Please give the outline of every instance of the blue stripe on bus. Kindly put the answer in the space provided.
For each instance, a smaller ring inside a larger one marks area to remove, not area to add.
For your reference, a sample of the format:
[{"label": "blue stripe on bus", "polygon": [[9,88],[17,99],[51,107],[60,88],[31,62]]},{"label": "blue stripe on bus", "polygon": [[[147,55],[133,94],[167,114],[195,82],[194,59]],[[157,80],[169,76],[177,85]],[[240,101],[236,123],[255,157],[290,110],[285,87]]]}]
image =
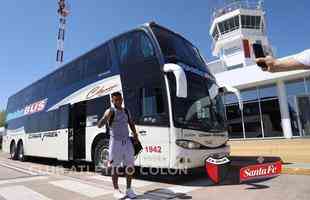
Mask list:
[{"label": "blue stripe on bus", "polygon": [[[85,80],[80,81],[61,90],[58,90],[57,93],[53,93],[53,94],[47,97],[39,98],[43,99],[47,98],[47,104],[44,109],[43,111],[47,111],[48,110],[62,100],[77,91],[87,86],[88,85],[92,84],[106,78],[114,76],[119,74],[119,72],[117,72],[114,68],[114,71],[111,70],[111,72],[107,74],[105,74],[99,77],[98,75],[95,76]],[[8,122],[14,119],[20,118],[24,116],[24,108],[18,108],[15,112],[11,113],[8,113],[8,115],[7,122]]]}]

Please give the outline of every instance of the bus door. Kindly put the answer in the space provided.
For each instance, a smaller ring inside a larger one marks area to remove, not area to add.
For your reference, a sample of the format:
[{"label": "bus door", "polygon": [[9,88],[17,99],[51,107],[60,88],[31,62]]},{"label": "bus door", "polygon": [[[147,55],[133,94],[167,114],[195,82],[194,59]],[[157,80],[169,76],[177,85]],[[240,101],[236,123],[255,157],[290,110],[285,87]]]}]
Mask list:
[{"label": "bus door", "polygon": [[153,87],[146,87],[141,89],[141,116],[138,123],[139,123],[138,130],[139,137],[144,148],[140,156],[141,166],[145,166],[160,167],[165,168],[169,167],[170,145],[170,135],[169,120],[168,115],[165,114],[164,98],[163,93],[161,88]]},{"label": "bus door", "polygon": [[70,120],[71,128],[69,134],[69,160],[78,159],[85,159],[85,142],[86,122],[86,102],[78,102],[80,103],[73,104],[71,108],[70,116]]}]

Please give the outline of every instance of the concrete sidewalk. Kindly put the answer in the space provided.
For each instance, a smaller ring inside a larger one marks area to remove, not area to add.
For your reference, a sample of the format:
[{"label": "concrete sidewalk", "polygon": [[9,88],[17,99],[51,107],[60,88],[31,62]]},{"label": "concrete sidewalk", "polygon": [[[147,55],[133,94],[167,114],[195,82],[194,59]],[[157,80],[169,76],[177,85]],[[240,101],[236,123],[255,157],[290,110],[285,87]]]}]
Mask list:
[{"label": "concrete sidewalk", "polygon": [[282,167],[282,174],[286,174],[299,175],[310,175],[310,163],[292,163],[288,164],[283,164]]}]

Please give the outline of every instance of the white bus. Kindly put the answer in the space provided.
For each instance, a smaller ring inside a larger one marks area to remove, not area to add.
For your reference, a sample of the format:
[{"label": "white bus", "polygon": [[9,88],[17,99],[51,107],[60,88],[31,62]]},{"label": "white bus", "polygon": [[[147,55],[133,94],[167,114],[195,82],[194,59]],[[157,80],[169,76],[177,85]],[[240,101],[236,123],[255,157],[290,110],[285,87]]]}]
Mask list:
[{"label": "white bus", "polygon": [[125,107],[129,109],[136,124],[141,142],[143,146],[143,152],[136,158],[135,166],[158,168],[178,169],[193,168],[204,166],[206,158],[213,155],[224,156],[230,154],[230,148],[227,144],[228,135],[224,121],[224,108],[215,78],[208,70],[206,63],[195,46],[179,34],[167,29],[152,22],[120,35],[108,41],[25,88],[9,98],[7,106],[7,116],[3,141],[3,150],[11,154],[12,159],[23,161],[28,156],[55,158],[63,161],[80,160],[92,162],[97,166],[101,166],[107,159],[109,135],[104,128],[100,129],[96,126],[98,120],[111,105],[111,93],[119,91],[123,94]]}]

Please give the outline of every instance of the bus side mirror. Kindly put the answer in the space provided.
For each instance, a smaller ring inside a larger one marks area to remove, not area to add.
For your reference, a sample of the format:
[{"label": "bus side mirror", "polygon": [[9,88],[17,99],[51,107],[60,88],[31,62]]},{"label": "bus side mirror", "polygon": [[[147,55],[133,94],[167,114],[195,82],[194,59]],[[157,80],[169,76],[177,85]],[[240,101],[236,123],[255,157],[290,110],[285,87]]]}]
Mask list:
[{"label": "bus side mirror", "polygon": [[172,72],[174,74],[176,81],[176,96],[182,98],[187,98],[187,82],[186,75],[182,67],[176,64],[169,63],[164,65],[163,70],[166,73]]}]

